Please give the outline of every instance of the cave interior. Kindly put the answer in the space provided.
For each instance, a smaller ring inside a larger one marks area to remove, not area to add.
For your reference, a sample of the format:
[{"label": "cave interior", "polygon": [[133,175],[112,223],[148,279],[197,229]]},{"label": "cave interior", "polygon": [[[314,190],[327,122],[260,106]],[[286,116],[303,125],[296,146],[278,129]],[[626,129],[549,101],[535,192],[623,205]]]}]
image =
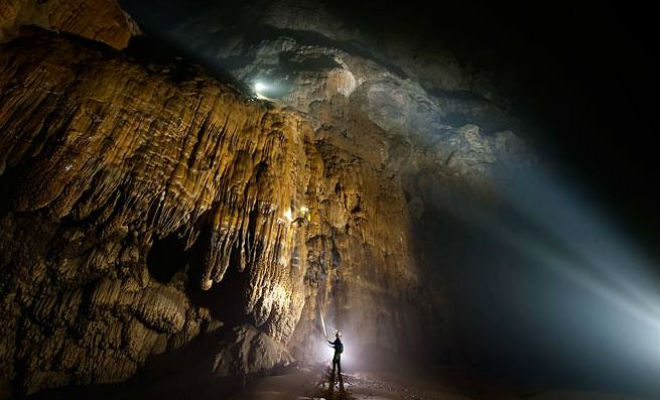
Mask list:
[{"label": "cave interior", "polygon": [[[631,5],[465,1],[193,0],[4,0],[0,10],[0,398],[323,399],[651,399],[660,397],[660,197],[658,184],[653,50],[651,13]],[[342,340],[341,373],[331,370],[339,348],[328,341]]]}]

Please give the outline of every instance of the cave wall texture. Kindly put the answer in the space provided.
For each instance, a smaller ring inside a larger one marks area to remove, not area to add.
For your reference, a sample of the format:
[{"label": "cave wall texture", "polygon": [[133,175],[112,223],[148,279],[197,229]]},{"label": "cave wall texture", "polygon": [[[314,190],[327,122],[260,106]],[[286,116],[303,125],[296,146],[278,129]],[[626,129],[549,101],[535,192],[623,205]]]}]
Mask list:
[{"label": "cave wall texture", "polygon": [[[173,28],[238,82],[265,80],[287,90],[273,94],[273,102],[260,100],[186,62],[147,63],[123,51],[141,30],[115,1],[32,1],[0,2],[0,225],[1,311],[0,352],[3,396],[29,394],[53,387],[126,381],[153,356],[184,348],[201,337],[211,337],[209,373],[221,376],[258,372],[297,360],[319,360],[320,314],[329,326],[341,329],[358,352],[415,356],[424,335],[442,335],[442,323],[428,324],[442,310],[443,295],[423,283],[430,275],[412,237],[427,208],[453,207],[457,190],[488,197],[491,168],[511,156],[527,156],[526,146],[512,130],[517,126],[481,81],[465,71],[449,56],[434,54],[434,60],[395,67],[340,44],[355,38],[351,31],[318,23],[293,2],[274,3],[258,14],[259,37],[246,37],[240,25],[207,34],[208,23],[188,20]],[[442,61],[432,75],[414,68],[428,68],[437,58]],[[421,86],[415,75],[438,77]],[[322,34],[311,43],[310,31]]]},{"label": "cave wall texture", "polygon": [[0,3],[0,42],[6,42],[18,35],[21,27],[28,25],[34,25],[57,31],[70,33],[101,42],[120,50],[127,46],[132,35],[139,33],[139,27],[115,0],[85,0],[77,1],[55,0],[38,1],[26,0],[7,0]]}]

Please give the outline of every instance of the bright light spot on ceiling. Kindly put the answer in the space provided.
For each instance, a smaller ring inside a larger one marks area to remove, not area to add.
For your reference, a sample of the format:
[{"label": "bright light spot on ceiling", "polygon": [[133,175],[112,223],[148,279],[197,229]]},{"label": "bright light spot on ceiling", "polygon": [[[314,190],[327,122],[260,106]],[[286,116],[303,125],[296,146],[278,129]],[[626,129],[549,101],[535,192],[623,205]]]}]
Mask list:
[{"label": "bright light spot on ceiling", "polygon": [[260,81],[256,81],[254,84],[254,90],[258,97],[261,98],[268,98],[262,93],[265,91],[269,90],[270,86],[265,83]]}]

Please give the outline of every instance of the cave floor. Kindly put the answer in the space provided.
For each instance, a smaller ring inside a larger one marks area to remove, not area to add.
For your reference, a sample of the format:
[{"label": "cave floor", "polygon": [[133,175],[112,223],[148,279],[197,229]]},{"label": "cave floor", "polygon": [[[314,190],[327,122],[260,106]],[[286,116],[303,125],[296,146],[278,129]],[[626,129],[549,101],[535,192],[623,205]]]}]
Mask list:
[{"label": "cave floor", "polygon": [[343,374],[343,382],[331,381],[329,370],[302,368],[296,371],[282,375],[261,378],[253,382],[231,398],[233,400],[262,400],[269,399],[286,400],[290,399],[301,400],[323,399],[330,400],[418,400],[422,399],[445,400],[467,400],[488,399],[497,400],[520,399],[549,400],[640,400],[645,398],[616,394],[600,393],[587,391],[519,388],[501,381],[494,381],[481,378],[477,379],[458,371],[445,371],[444,378],[440,380],[417,375],[416,376],[387,373],[348,372]]},{"label": "cave floor", "polygon": [[146,399],[157,398],[161,400],[206,399],[256,400],[403,400],[513,400],[517,399],[534,400],[646,400],[647,398],[595,392],[559,389],[524,388],[499,380],[493,380],[475,376],[460,370],[448,369],[413,373],[371,372],[348,370],[343,375],[342,382],[330,380],[330,367],[316,366],[306,367],[290,368],[275,375],[253,378],[246,382],[227,378],[212,378],[193,369],[153,379],[136,379],[125,383],[72,387],[45,391],[29,397],[33,399],[87,399],[92,398],[100,400],[133,399]]}]

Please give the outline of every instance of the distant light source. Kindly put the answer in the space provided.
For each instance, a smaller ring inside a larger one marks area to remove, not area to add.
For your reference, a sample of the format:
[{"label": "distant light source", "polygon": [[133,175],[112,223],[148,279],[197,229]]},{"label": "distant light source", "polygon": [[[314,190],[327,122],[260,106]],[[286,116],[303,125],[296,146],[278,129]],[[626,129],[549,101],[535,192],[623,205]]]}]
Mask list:
[{"label": "distant light source", "polygon": [[[328,332],[330,332],[332,336],[324,336],[321,345],[322,350],[317,353],[317,356],[320,357],[320,361],[327,366],[331,366],[335,351],[333,346],[332,346],[327,342],[335,340],[335,335],[331,333],[338,331],[334,328],[330,326]],[[346,341],[342,340],[342,342],[344,349],[341,355],[341,361],[342,371],[347,366],[352,367],[354,358],[351,350],[353,343],[354,345],[353,339],[347,337]],[[344,339],[343,334],[340,338]]]},{"label": "distant light source", "polygon": [[256,81],[254,84],[254,90],[258,97],[262,98],[266,98],[266,97],[263,92],[268,90],[270,86],[265,83],[260,81]]},{"label": "distant light source", "polygon": [[[541,167],[520,169],[503,166],[497,171],[497,182],[507,183],[499,186],[501,199],[514,209],[516,218],[525,217],[525,226],[513,218],[502,217],[500,213],[480,214],[475,221],[488,229],[494,237],[516,250],[519,257],[527,263],[528,289],[521,284],[517,284],[518,298],[533,292],[536,297],[534,310],[524,317],[535,325],[544,324],[539,331],[554,330],[552,354],[547,359],[561,360],[583,376],[595,376],[599,384],[618,385],[660,398],[656,372],[660,367],[660,296],[658,290],[658,266],[636,247],[632,241],[618,230],[616,224],[603,211],[597,208],[598,203],[577,186]],[[479,214],[471,209],[463,214],[471,218]]]}]

